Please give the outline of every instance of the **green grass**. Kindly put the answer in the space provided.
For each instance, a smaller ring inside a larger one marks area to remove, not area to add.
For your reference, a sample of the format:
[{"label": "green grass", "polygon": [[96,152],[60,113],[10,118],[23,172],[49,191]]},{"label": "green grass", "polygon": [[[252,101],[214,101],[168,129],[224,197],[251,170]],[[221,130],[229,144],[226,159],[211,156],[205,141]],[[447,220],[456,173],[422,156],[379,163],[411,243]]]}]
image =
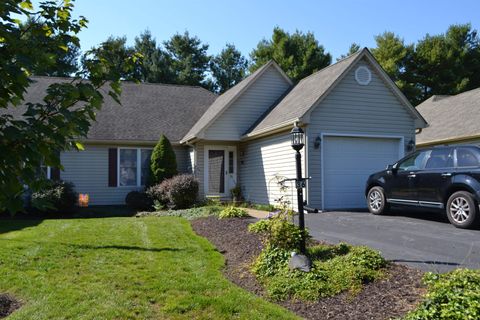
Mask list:
[{"label": "green grass", "polygon": [[223,258],[208,241],[195,235],[186,219],[172,217],[121,218],[48,220],[40,221],[1,220],[0,229],[0,292],[9,292],[23,301],[24,306],[7,319],[187,319],[295,319],[294,315],[283,308],[265,301],[237,287],[224,278],[221,272],[224,262]]}]

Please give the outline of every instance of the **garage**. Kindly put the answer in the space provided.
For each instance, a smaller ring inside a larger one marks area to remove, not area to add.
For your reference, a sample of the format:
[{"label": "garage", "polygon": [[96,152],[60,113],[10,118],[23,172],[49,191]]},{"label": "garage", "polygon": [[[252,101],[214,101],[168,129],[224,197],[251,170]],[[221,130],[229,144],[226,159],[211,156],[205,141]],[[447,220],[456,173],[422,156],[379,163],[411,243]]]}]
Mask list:
[{"label": "garage", "polygon": [[322,148],[323,152],[323,177],[322,184],[324,209],[366,208],[364,193],[365,183],[369,175],[377,171],[385,169],[388,164],[392,164],[403,156],[403,137],[380,137],[329,135],[325,135],[322,140],[323,144]]}]

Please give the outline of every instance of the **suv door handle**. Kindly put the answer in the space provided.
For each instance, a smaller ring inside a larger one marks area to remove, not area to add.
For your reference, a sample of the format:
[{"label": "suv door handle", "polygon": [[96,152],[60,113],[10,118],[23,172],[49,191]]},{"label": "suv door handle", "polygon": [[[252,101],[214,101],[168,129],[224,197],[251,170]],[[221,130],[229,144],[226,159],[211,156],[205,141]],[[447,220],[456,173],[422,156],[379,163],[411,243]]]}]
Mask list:
[{"label": "suv door handle", "polygon": [[409,178],[415,178],[416,176],[416,174],[410,174],[406,176]]},{"label": "suv door handle", "polygon": [[452,176],[452,173],[442,173],[441,176],[444,177],[448,177]]}]

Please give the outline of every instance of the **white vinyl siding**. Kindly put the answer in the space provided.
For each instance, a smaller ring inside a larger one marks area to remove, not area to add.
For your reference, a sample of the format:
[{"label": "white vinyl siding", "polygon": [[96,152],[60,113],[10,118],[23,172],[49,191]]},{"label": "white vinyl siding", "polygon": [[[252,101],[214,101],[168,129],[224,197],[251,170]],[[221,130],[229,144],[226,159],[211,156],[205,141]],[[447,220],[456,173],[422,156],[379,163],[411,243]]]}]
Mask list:
[{"label": "white vinyl siding", "polygon": [[[414,119],[393,93],[375,72],[368,62],[361,60],[349,72],[318,106],[314,108],[310,115],[310,121],[307,132],[309,141],[308,148],[309,159],[308,160],[309,174],[312,178],[309,182],[309,205],[318,208],[322,208],[321,148],[315,149],[312,142],[323,133],[334,133],[358,135],[397,136],[403,137],[406,145],[411,139],[415,142],[415,132]],[[360,65],[367,66],[372,72],[371,82],[367,85],[359,85],[355,80],[355,70]],[[328,153],[323,155],[328,158]]]},{"label": "white vinyl siding", "polygon": [[214,122],[205,132],[205,139],[210,140],[219,140],[238,141],[246,132],[286,91],[290,87],[287,81],[274,66],[271,66],[246,91],[222,114]]},{"label": "white vinyl siding", "polygon": [[[239,156],[239,164],[240,184],[242,188],[242,194],[246,201],[262,204],[277,204],[276,199],[283,195],[291,202],[293,208],[297,209],[296,190],[294,187],[294,182],[287,182],[288,190],[285,194],[281,192],[277,183],[276,176],[287,178],[296,178],[295,153],[291,146],[289,132],[280,134],[247,142],[241,145]],[[302,149],[302,171],[304,167],[305,154]]]},{"label": "white vinyl siding", "polygon": [[[117,187],[108,187],[108,152],[109,148],[122,148],[122,146],[101,146],[85,145],[85,151],[70,151],[61,153],[61,162],[64,168],[60,175],[61,179],[65,181],[69,181],[74,183],[76,192],[89,194],[90,198],[90,205],[118,205],[125,204],[125,197],[130,191],[143,189],[140,187],[133,186]],[[187,161],[188,157],[188,148],[179,146],[173,146],[174,150],[177,156],[177,165],[180,172],[188,167]],[[138,146],[138,148],[148,148]]]}]

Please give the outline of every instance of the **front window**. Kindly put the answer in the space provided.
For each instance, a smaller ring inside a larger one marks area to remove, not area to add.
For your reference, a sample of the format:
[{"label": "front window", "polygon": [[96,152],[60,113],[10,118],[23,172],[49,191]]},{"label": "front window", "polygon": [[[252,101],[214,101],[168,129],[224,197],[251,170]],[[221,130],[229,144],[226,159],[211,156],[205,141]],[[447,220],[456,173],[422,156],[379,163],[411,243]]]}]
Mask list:
[{"label": "front window", "polygon": [[425,164],[425,160],[430,153],[430,151],[423,151],[414,154],[401,162],[397,165],[398,170],[401,171],[415,171],[423,169],[423,168]]},{"label": "front window", "polygon": [[148,180],[150,162],[150,158],[152,151],[151,149],[119,149],[119,174],[119,186],[141,186],[145,185]]}]

